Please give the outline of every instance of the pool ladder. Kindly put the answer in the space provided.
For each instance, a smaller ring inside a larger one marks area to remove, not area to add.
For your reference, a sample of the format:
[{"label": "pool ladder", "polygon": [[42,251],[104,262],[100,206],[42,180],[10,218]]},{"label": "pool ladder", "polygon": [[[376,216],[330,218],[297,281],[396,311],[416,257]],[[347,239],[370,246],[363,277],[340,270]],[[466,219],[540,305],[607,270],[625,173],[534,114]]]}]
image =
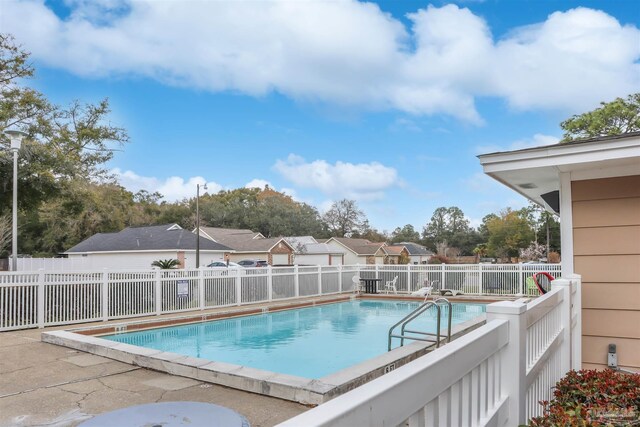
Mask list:
[{"label": "pool ladder", "polygon": [[[452,312],[452,306],[448,299],[444,298],[438,298],[432,301],[425,302],[418,307],[395,324],[389,329],[388,338],[388,350],[391,351],[392,341],[393,338],[400,338],[400,346],[403,346],[405,339],[435,343],[438,348],[441,341],[441,308],[445,303],[448,307],[448,315],[447,342],[450,342],[451,336]],[[437,320],[436,333],[422,331],[412,330],[406,328],[408,324],[430,309],[437,309]],[[400,334],[394,334],[394,330],[400,325]]]}]

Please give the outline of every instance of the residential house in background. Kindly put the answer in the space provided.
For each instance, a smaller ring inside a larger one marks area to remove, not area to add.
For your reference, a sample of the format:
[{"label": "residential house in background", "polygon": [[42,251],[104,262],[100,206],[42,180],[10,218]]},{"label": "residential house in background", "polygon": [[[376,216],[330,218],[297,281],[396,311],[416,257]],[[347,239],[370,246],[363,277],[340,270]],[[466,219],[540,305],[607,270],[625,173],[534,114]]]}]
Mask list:
[{"label": "residential house in background", "polygon": [[411,264],[427,264],[432,256],[435,254],[424,246],[413,242],[401,242],[394,245],[403,245],[407,250],[409,254],[410,261],[408,262]]},{"label": "residential house in background", "polygon": [[266,260],[271,266],[286,265],[293,265],[294,248],[283,238],[266,238],[260,233],[245,229],[232,229],[212,227],[200,227],[200,232],[201,236],[231,248],[235,251],[230,254],[230,261],[236,262],[246,259]]},{"label": "residential house in background", "polygon": [[[79,243],[64,253],[70,258],[82,257],[89,258],[92,268],[129,269],[150,269],[153,261],[164,259],[178,259],[182,268],[195,268],[196,235],[188,230],[184,230],[177,223],[160,225],[136,227],[129,227],[115,233],[98,233]],[[226,254],[231,253],[233,249],[200,236],[200,265],[224,259]]]},{"label": "residential house in background", "polygon": [[380,249],[384,255],[384,264],[408,264],[410,259],[408,249],[403,245],[397,244],[395,245],[383,245]]},{"label": "residential house in background", "polygon": [[479,155],[485,173],[548,210],[559,214],[561,218],[562,275],[566,278],[575,273],[582,275],[582,325],[582,368],[606,368],[609,345],[614,343],[617,348],[617,359],[619,366],[636,371],[640,368],[640,251],[640,131],[616,136],[596,138],[512,151]]},{"label": "residential house in background", "polygon": [[381,249],[386,243],[375,243],[365,239],[349,238],[333,237],[324,242],[333,250],[344,251],[344,265],[367,264],[384,264],[385,254]]},{"label": "residential house in background", "polygon": [[294,248],[294,264],[299,265],[340,265],[344,264],[344,249],[337,249],[332,247],[325,243],[319,243],[313,236],[295,236],[285,238],[290,245]]}]

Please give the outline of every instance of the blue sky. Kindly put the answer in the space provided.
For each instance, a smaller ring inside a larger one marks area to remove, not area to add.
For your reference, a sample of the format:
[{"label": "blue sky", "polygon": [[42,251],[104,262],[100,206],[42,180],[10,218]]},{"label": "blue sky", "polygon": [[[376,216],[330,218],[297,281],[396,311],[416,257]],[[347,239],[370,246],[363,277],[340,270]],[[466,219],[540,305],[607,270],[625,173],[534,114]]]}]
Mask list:
[{"label": "blue sky", "polygon": [[410,223],[420,230],[437,206],[460,206],[475,226],[488,213],[527,204],[520,196],[483,176],[476,154],[553,143],[562,135],[558,124],[568,116],[597,107],[598,102],[640,91],[640,6],[634,1],[437,1],[325,2],[303,1],[267,2],[240,1],[134,2],[123,0],[9,1],[0,5],[0,28],[13,34],[33,56],[38,78],[29,83],[60,104],[76,99],[95,102],[107,96],[112,103],[112,122],[127,129],[132,140],[109,164],[126,188],[163,192],[169,201],[195,195],[195,182],[208,182],[211,189],[229,189],[265,182],[323,210],[334,200],[345,197],[357,199],[373,226],[386,231]]}]

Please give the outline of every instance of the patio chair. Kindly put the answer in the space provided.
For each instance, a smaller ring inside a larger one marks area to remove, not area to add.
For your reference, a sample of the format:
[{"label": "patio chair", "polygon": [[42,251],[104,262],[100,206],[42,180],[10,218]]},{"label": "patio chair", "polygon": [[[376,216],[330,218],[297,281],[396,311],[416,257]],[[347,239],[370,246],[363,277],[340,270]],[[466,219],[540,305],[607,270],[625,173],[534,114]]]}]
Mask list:
[{"label": "patio chair", "polygon": [[354,292],[359,293],[363,291],[363,285],[360,276],[357,274],[352,277],[352,282],[354,286]]},{"label": "patio chair", "polygon": [[385,282],[385,292],[388,293],[389,293],[389,291],[393,290],[394,294],[397,294],[397,290],[396,285],[398,277],[398,275],[396,275],[393,280]]},{"label": "patio chair", "polygon": [[415,291],[410,294],[413,296],[425,297],[424,301],[426,302],[433,290],[433,286],[425,286]]}]

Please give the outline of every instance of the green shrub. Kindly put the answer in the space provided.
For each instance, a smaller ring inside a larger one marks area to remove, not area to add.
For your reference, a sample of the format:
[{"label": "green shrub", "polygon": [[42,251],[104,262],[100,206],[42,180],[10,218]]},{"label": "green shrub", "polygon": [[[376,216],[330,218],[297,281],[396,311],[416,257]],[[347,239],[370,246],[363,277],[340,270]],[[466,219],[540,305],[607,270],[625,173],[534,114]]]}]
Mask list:
[{"label": "green shrub", "polygon": [[579,426],[640,426],[640,374],[628,374],[607,369],[602,371],[590,370],[571,371],[555,385],[554,400],[539,402],[545,407],[543,416],[535,417],[530,420],[529,426],[534,427]]},{"label": "green shrub", "polygon": [[161,269],[173,269],[177,268],[180,264],[180,261],[176,259],[166,259],[164,260],[157,260],[152,262],[152,267],[158,267]]}]

